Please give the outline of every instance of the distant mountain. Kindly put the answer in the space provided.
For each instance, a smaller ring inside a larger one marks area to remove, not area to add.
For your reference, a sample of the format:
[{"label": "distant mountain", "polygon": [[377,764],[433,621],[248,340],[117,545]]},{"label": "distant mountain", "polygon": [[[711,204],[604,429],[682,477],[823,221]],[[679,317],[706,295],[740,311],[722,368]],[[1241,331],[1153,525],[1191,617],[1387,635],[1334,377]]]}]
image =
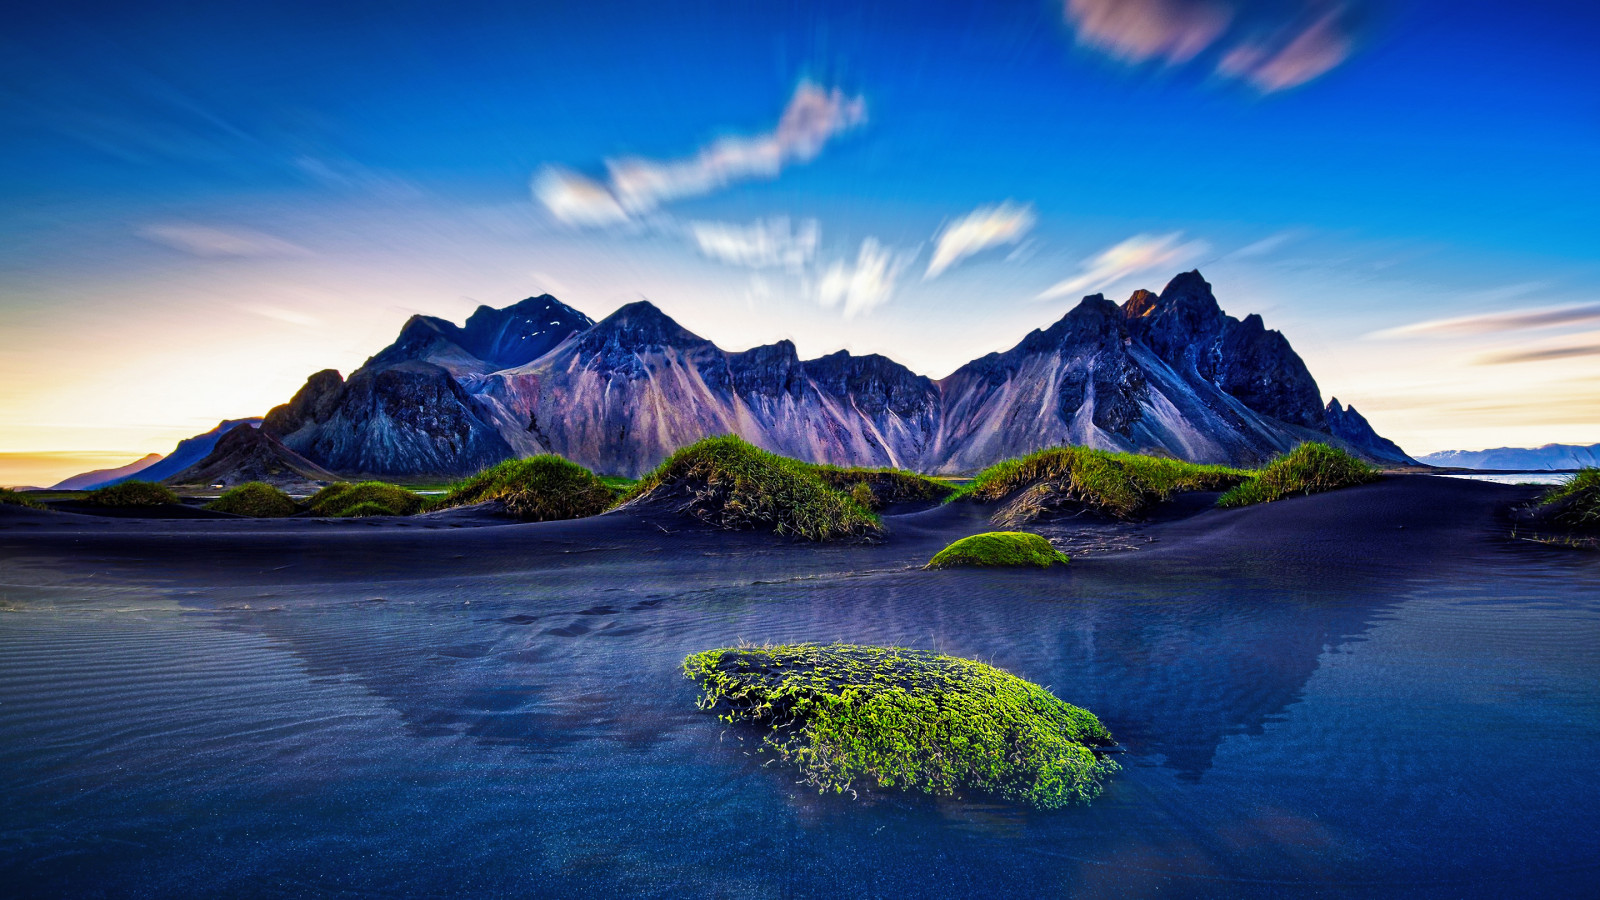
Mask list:
[{"label": "distant mountain", "polygon": [[1514,448],[1506,447],[1476,451],[1443,451],[1420,456],[1419,461],[1433,466],[1524,471],[1572,469],[1600,466],[1600,444],[1586,445],[1548,444],[1537,448]]},{"label": "distant mountain", "polygon": [[151,453],[132,463],[120,467],[95,470],[70,477],[54,486],[52,490],[90,490],[113,483],[132,478],[144,469],[160,461],[164,457],[158,453]]},{"label": "distant mountain", "polygon": [[1034,331],[1007,352],[989,354],[936,383],[883,356],[840,353],[802,361],[789,341],[731,353],[688,331],[647,301],[626,305],[598,324],[546,294],[498,311],[481,306],[463,326],[419,315],[407,322],[397,340],[345,380],[332,370],[316,373],[289,403],[271,410],[261,428],[304,457],[333,471],[412,476],[465,474],[506,458],[552,451],[600,472],[637,476],[676,449],[708,435],[731,432],[778,453],[818,462],[891,466],[935,472],[970,471],[1044,446],[1072,444],[1169,455],[1196,461],[1255,464],[1307,440],[1326,440],[1383,463],[1409,460],[1399,448],[1375,434],[1362,416],[1335,403],[1324,408],[1316,382],[1285,338],[1253,314],[1240,320],[1224,314],[1199,271],[1176,276],[1160,294],[1140,290],[1120,306],[1094,294],[1047,329]]},{"label": "distant mountain", "polygon": [[[246,418],[234,420],[225,420],[208,432],[180,441],[171,453],[150,462],[150,455],[131,465],[140,467],[130,471],[130,467],[86,473],[68,479],[55,486],[55,489],[86,490],[109,486],[133,479],[152,481],[162,481],[190,467],[210,454],[221,437],[235,428],[244,425],[253,427],[261,425],[261,418]],[[97,478],[102,474],[110,476],[104,479]],[[64,487],[70,484],[75,487]]]},{"label": "distant mountain", "polygon": [[1378,435],[1367,420],[1353,406],[1346,408],[1342,406],[1337,398],[1333,398],[1324,411],[1331,433],[1358,450],[1365,456],[1376,461],[1401,465],[1415,464],[1416,460],[1412,459],[1393,442]]},{"label": "distant mountain", "polygon": [[258,428],[235,428],[222,435],[208,455],[194,465],[166,479],[168,484],[231,487],[248,482],[263,481],[285,489],[307,491],[338,480],[337,476],[288,449],[276,438]]}]

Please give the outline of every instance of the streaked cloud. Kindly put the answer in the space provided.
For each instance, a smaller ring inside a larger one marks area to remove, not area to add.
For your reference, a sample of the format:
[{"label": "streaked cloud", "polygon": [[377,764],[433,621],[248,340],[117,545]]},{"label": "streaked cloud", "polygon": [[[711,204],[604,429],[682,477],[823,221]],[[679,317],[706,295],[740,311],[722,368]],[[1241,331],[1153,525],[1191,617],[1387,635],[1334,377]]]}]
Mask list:
[{"label": "streaked cloud", "polygon": [[1130,276],[1161,267],[1171,268],[1206,252],[1209,246],[1200,241],[1182,242],[1183,233],[1176,232],[1163,235],[1136,235],[1082,262],[1079,273],[1048,288],[1034,298],[1040,300],[1091,293]]},{"label": "streaked cloud", "polygon": [[1600,320],[1600,302],[1568,306],[1429,320],[1376,332],[1368,336],[1375,338],[1425,337],[1449,337],[1470,336],[1546,328],[1578,324]]},{"label": "streaked cloud", "polygon": [[846,320],[887,302],[893,294],[897,280],[910,261],[909,256],[897,254],[882,246],[877,239],[869,237],[863,240],[854,264],[839,261],[832,264],[825,270],[817,284],[817,300],[825,308],[841,307]]},{"label": "streaked cloud", "polygon": [[302,312],[278,306],[264,305],[249,305],[240,307],[244,310],[263,317],[302,327],[319,327],[323,324],[320,319]]},{"label": "streaked cloud", "polygon": [[1030,205],[1018,205],[1008,201],[997,205],[981,207],[944,227],[937,236],[935,250],[924,277],[930,279],[938,276],[960,260],[994,246],[1017,242],[1036,224],[1036,217]]},{"label": "streaked cloud", "polygon": [[776,217],[743,225],[715,222],[691,222],[687,229],[703,255],[728,264],[760,269],[781,266],[790,270],[798,270],[814,258],[820,238],[820,226],[816,220],[805,219],[792,228],[788,217]]},{"label": "streaked cloud", "polygon": [[1216,65],[1217,74],[1244,81],[1266,94],[1297,87],[1333,69],[1350,56],[1354,48],[1345,5],[1315,0],[1299,2],[1264,2],[1260,0],[1064,0],[1064,11],[1078,42],[1129,64],[1157,61],[1172,67],[1187,63],[1214,47],[1222,54]]},{"label": "streaked cloud", "polygon": [[535,175],[532,186],[534,195],[559,221],[578,226],[600,226],[622,223],[677,199],[706,194],[740,180],[776,177],[786,165],[813,161],[833,137],[862,123],[867,115],[864,98],[846,96],[839,88],[825,89],[809,82],[801,82],[773,130],[756,135],[719,138],[685,159],[662,161],[631,157],[606,160],[608,178],[603,182],[563,168],[548,166]]},{"label": "streaked cloud", "polygon": [[288,241],[246,228],[223,228],[200,225],[175,223],[145,226],[136,232],[142,237],[197,256],[215,258],[238,257],[277,257],[310,255],[310,250]]},{"label": "streaked cloud", "polygon": [[1600,343],[1594,344],[1574,345],[1517,350],[1485,355],[1475,361],[1480,365],[1498,365],[1600,356]]}]

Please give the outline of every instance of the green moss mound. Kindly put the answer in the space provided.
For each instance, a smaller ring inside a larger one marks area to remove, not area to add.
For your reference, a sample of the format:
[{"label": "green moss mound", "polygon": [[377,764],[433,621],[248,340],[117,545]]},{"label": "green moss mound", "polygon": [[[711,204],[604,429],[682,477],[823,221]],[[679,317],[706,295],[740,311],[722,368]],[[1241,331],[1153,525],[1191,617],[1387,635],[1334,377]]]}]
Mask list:
[{"label": "green moss mound", "polygon": [[208,509],[239,515],[261,518],[274,518],[292,516],[300,509],[289,495],[275,486],[264,482],[249,482],[237,486],[223,493],[218,499],[207,504]]},{"label": "green moss mound", "polygon": [[819,479],[830,488],[846,493],[863,508],[876,511],[891,503],[906,501],[939,501],[953,493],[954,488],[940,481],[910,472],[889,468],[840,467],[828,465],[817,465],[812,467]]},{"label": "green moss mound", "polygon": [[1042,536],[1024,532],[990,532],[963,538],[949,545],[933,557],[925,568],[932,569],[973,566],[980,567],[1048,567],[1071,562],[1069,557],[1058,551]]},{"label": "green moss mound", "polygon": [[998,524],[1013,527],[1046,518],[1059,511],[1077,512],[1084,510],[1120,519],[1136,518],[1180,491],[1225,490],[1246,480],[1246,471],[1223,466],[1195,464],[1177,460],[1077,447],[1059,447],[1039,451],[1021,458],[1004,461],[988,468],[951,495],[950,499],[969,499],[980,502],[1006,501],[992,519]]},{"label": "green moss mound", "polygon": [[453,507],[494,500],[502,501],[508,513],[524,521],[544,521],[570,519],[598,515],[616,504],[618,492],[588,470],[557,455],[542,455],[529,458],[506,461],[489,468],[455,485],[440,503],[440,507]]},{"label": "green moss mound", "polygon": [[84,502],[95,505],[113,507],[146,507],[180,503],[182,499],[170,489],[158,483],[146,481],[130,480],[119,484],[91,491],[83,498]]},{"label": "green moss mound", "polygon": [[[421,495],[392,484],[376,481],[353,483],[341,482],[326,486],[308,499],[307,504],[313,515],[325,517],[348,517],[354,515],[396,515],[407,516],[415,514],[423,508],[425,501]],[[357,508],[364,508],[358,513]]]},{"label": "green moss mound", "polygon": [[1289,496],[1314,494],[1373,482],[1381,476],[1378,470],[1347,453],[1320,442],[1308,442],[1277,458],[1219,498],[1217,505],[1225,508],[1240,507],[1279,500]]},{"label": "green moss mound", "polygon": [[47,508],[43,505],[33,500],[16,491],[0,487],[0,505],[11,505],[42,510]]},{"label": "green moss mound", "polygon": [[1104,780],[1119,767],[1093,751],[1114,741],[1095,715],[1059,700],[1039,686],[982,663],[901,648],[802,644],[786,646],[724,648],[691,655],[683,663],[685,675],[702,685],[700,708],[717,712],[725,722],[753,724],[763,730],[763,746],[798,768],[805,780],[820,791],[853,792],[858,787],[908,789],[945,797],[973,791],[1049,809],[1089,801],[1101,792]]},{"label": "green moss mound", "polygon": [[713,526],[730,530],[758,529],[809,540],[869,539],[881,533],[882,527],[878,517],[845,494],[827,486],[818,475],[815,466],[764,451],[732,435],[705,439],[678,451],[638,482],[623,502],[661,502]]},{"label": "green moss mound", "polygon": [[1541,517],[1567,528],[1582,530],[1600,530],[1600,469],[1588,468],[1580,471],[1564,484],[1555,487],[1545,493],[1538,502],[1538,511]]}]

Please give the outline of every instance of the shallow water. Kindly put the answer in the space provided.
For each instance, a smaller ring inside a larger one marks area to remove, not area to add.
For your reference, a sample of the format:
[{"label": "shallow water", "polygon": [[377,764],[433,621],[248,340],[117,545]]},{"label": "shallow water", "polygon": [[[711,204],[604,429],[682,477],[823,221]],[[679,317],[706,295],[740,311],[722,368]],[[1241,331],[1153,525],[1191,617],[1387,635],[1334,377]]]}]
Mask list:
[{"label": "shallow water", "polygon": [[1554,485],[1567,483],[1574,475],[1569,472],[1521,472],[1517,473],[1487,474],[1449,474],[1442,477],[1471,480],[1510,485]]},{"label": "shallow water", "polygon": [[[1489,896],[1589,892],[1600,880],[1600,575],[1593,557],[1532,547],[1409,577],[1357,577],[1319,584],[1285,567],[1192,575],[1081,561],[1071,573],[922,573],[891,565],[861,576],[837,569],[850,555],[751,559],[734,554],[658,568],[601,551],[563,565],[490,576],[222,587],[134,582],[47,561],[8,567],[0,594],[0,875],[6,895],[219,896],[343,895],[1080,896]],[[1093,806],[1046,813],[978,802],[816,796],[694,706],[695,688],[677,670],[685,653],[743,640],[901,643],[991,661],[1097,713],[1123,743],[1123,769]]]}]

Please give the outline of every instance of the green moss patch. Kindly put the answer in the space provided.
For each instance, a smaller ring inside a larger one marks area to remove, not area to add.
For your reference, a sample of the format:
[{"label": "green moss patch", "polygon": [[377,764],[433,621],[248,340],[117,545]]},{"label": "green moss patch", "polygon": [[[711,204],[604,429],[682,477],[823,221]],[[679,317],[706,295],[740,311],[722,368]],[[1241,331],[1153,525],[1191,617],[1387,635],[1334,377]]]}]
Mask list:
[{"label": "green moss patch", "polygon": [[11,505],[42,510],[47,508],[42,504],[37,502],[14,490],[4,488],[0,488],[0,505]]},{"label": "green moss patch", "polygon": [[619,492],[586,469],[557,455],[541,455],[530,458],[506,461],[484,470],[454,486],[440,503],[440,507],[452,507],[497,500],[503,503],[507,513],[524,521],[543,521],[569,519],[591,516],[604,512],[616,503]]},{"label": "green moss patch", "polygon": [[758,529],[809,540],[869,539],[882,532],[877,516],[844,493],[828,486],[818,475],[815,466],[764,451],[732,435],[705,439],[678,451],[638,482],[623,502],[630,503],[658,502],[721,529]]},{"label": "green moss patch", "polygon": [[1290,496],[1314,494],[1374,482],[1381,476],[1378,470],[1347,453],[1320,442],[1308,442],[1279,457],[1224,494],[1217,502],[1223,508],[1240,507],[1279,500]]},{"label": "green moss patch", "polygon": [[830,488],[846,493],[862,507],[875,511],[891,503],[906,501],[940,501],[952,493],[955,489],[944,483],[918,474],[890,468],[855,468],[826,465],[817,465],[812,467],[819,479]]},{"label": "green moss patch", "polygon": [[963,538],[949,545],[933,557],[925,568],[934,569],[972,566],[981,567],[1036,567],[1047,568],[1053,565],[1064,565],[1070,562],[1069,557],[1058,551],[1043,536],[1022,532],[990,532]]},{"label": "green moss patch", "polygon": [[327,517],[342,517],[376,515],[392,515],[407,516],[415,514],[423,508],[425,501],[421,495],[392,484],[376,481],[353,483],[340,482],[327,486],[308,499],[307,504],[313,515]]},{"label": "green moss patch", "polygon": [[1539,517],[1562,527],[1579,530],[1600,530],[1600,469],[1588,468],[1580,471],[1568,481],[1549,490],[1540,498],[1536,510]]},{"label": "green moss patch", "polygon": [[907,789],[945,797],[977,792],[1048,809],[1093,800],[1117,765],[1094,750],[1114,743],[1110,734],[1093,714],[1063,702],[1039,686],[983,663],[914,650],[860,646],[802,644],[785,646],[726,648],[690,655],[683,663],[684,674],[701,685],[700,708],[717,712],[725,722],[750,724],[763,731],[762,747],[797,767],[806,782],[823,792],[854,792],[859,788]]},{"label": "green moss patch", "polygon": [[1120,519],[1136,518],[1180,491],[1224,490],[1245,481],[1246,471],[1223,466],[1195,464],[1177,460],[1075,447],[1045,449],[1018,459],[1004,461],[985,470],[952,494],[950,499],[969,499],[980,502],[1005,502],[992,519],[998,524],[1012,527],[1047,518],[1056,513],[1088,511]]},{"label": "green moss patch", "polygon": [[129,480],[116,485],[98,489],[90,492],[83,497],[84,502],[95,505],[113,507],[146,507],[180,503],[181,499],[175,492],[161,484],[147,481]]},{"label": "green moss patch", "polygon": [[208,509],[239,515],[261,518],[274,518],[292,516],[299,510],[298,504],[286,493],[273,485],[262,482],[249,482],[237,486],[223,493],[218,499],[207,504]]}]

